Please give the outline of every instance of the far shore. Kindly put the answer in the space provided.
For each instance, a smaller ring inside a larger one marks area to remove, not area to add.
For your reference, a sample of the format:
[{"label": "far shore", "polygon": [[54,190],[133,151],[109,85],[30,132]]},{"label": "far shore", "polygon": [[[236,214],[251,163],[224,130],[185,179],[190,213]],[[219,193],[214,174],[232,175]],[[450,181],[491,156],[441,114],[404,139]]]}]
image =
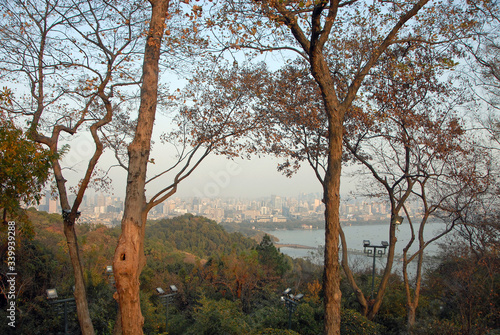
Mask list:
[{"label": "far shore", "polygon": [[304,249],[316,249],[316,248],[308,246],[296,244],[282,244],[276,243],[273,245],[277,248],[281,248],[283,247],[287,248]]}]

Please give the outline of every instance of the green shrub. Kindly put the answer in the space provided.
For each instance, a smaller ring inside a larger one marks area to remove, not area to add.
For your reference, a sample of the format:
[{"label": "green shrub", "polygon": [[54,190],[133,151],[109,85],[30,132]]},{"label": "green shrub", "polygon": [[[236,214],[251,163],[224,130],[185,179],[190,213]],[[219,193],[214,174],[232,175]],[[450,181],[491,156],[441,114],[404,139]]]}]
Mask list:
[{"label": "green shrub", "polygon": [[254,335],[297,335],[300,334],[296,332],[291,330],[285,329],[287,330],[279,329],[267,328],[265,329],[251,334]]},{"label": "green shrub", "polygon": [[341,316],[341,335],[372,335],[381,334],[381,329],[382,327],[378,324],[369,320],[365,317],[359,313],[353,310],[347,309],[343,309]]},{"label": "green shrub", "polygon": [[460,334],[461,332],[460,327],[454,323],[448,320],[439,320],[435,319],[427,322],[419,322],[413,327],[412,332],[413,334],[418,335],[430,334],[451,335]]},{"label": "green shrub", "polygon": [[195,308],[193,317],[195,321],[193,325],[188,330],[185,334],[202,335],[243,335],[249,333],[249,327],[245,320],[245,316],[241,311],[241,307],[238,302],[234,302],[224,299],[217,301],[203,297],[200,300],[201,306]]}]

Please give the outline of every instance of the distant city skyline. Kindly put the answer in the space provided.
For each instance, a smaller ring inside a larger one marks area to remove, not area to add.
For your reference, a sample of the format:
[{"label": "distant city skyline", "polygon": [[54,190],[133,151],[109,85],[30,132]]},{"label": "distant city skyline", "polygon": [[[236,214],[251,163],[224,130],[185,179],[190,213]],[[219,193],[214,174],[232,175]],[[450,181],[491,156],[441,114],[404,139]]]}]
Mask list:
[{"label": "distant city skyline", "polygon": [[[320,192],[306,194],[302,193],[297,196],[288,196],[270,195],[256,199],[237,197],[183,197],[173,196],[149,211],[148,219],[170,218],[185,214],[201,215],[220,223],[232,223],[269,224],[283,227],[299,223],[309,229],[311,224],[318,226],[323,222],[325,206],[321,200],[322,196]],[[90,196],[85,196],[80,208],[81,212],[80,222],[96,223],[111,226],[118,225],[123,215],[124,199],[118,196],[112,196],[101,194]],[[389,203],[376,199],[359,199],[348,201],[342,201],[340,208],[340,221],[345,224],[357,224],[389,222],[391,216]],[[46,196],[38,207],[39,210],[51,213],[60,213],[61,210],[58,201]],[[419,203],[415,202],[408,204],[409,215],[416,216],[423,211]]]}]

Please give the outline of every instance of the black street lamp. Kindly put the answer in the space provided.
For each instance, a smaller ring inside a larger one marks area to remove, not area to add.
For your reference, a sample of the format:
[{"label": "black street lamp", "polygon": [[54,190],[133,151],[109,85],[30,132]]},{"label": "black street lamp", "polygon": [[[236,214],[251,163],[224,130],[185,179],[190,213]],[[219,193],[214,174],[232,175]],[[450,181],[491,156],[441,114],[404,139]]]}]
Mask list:
[{"label": "black street lamp", "polygon": [[75,302],[75,298],[60,299],[56,300],[58,296],[56,289],[47,289],[46,292],[46,296],[49,301],[49,303],[54,305],[57,307],[56,308],[61,305],[63,305],[63,311],[58,313],[59,314],[63,313],[64,317],[64,335],[68,334],[68,309],[71,308],[75,307],[75,305],[71,303]]},{"label": "black street lamp", "polygon": [[291,320],[293,312],[296,310],[299,302],[303,297],[304,295],[300,293],[296,295],[291,294],[291,288],[287,288],[282,294],[281,299],[281,301],[285,303],[285,305],[289,312],[288,329],[291,329]]},{"label": "black street lamp", "polygon": [[[386,253],[386,249],[389,245],[387,241],[383,241],[382,240],[381,245],[371,245],[369,240],[365,240],[363,241],[364,253],[369,257],[373,257],[372,276],[372,286],[371,297],[373,297],[374,289],[375,268],[376,264],[375,259],[376,261],[376,257],[381,257]],[[382,250],[377,250],[377,249],[381,249]]]},{"label": "black street lamp", "polygon": [[166,327],[165,329],[168,333],[168,310],[169,304],[173,303],[174,296],[177,294],[178,290],[176,286],[174,285],[170,285],[170,289],[173,293],[168,294],[160,287],[156,288],[157,293],[161,296],[158,297],[162,300],[163,305],[165,306],[166,312]]}]

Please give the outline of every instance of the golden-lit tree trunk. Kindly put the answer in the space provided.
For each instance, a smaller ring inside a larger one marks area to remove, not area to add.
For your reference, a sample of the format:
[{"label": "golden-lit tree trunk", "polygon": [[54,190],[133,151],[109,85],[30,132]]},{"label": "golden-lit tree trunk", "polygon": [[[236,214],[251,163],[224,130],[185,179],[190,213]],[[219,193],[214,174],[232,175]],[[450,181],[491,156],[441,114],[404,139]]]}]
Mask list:
[{"label": "golden-lit tree trunk", "polygon": [[160,48],[163,35],[169,2],[168,0],[151,0],[152,9],[150,25],[145,48],[143,68],[143,80],[141,90],[141,100],[139,110],[138,121],[135,136],[128,148],[129,161],[124,214],[122,220],[122,230],[115,253],[113,264],[114,275],[116,279],[117,295],[120,306],[122,333],[127,335],[143,334],[144,319],[141,313],[139,291],[139,276],[145,264],[144,245],[144,236],[147,213],[145,190],[146,171],[150,153],[150,145],[156,111],[157,100]]},{"label": "golden-lit tree trunk", "polygon": [[321,89],[325,109],[328,119],[328,162],[323,187],[325,210],[325,244],[324,267],[324,278],[323,282],[325,315],[324,324],[325,335],[339,335],[341,318],[340,312],[341,308],[340,274],[339,251],[339,243],[340,221],[339,213],[340,199],[340,182],[342,162],[343,122],[345,109],[340,105],[336,96],[334,83],[321,49],[312,47],[310,53],[311,72]]},{"label": "golden-lit tree trunk", "polygon": [[339,244],[339,212],[340,196],[339,192],[340,186],[341,161],[338,157],[342,155],[342,128],[337,128],[340,136],[336,134],[330,135],[330,150],[328,160],[328,167],[325,179],[324,188],[325,214],[325,243],[324,276],[323,284],[325,316],[324,324],[325,334],[340,334],[340,324],[341,320],[340,311],[341,296],[340,285]]}]

